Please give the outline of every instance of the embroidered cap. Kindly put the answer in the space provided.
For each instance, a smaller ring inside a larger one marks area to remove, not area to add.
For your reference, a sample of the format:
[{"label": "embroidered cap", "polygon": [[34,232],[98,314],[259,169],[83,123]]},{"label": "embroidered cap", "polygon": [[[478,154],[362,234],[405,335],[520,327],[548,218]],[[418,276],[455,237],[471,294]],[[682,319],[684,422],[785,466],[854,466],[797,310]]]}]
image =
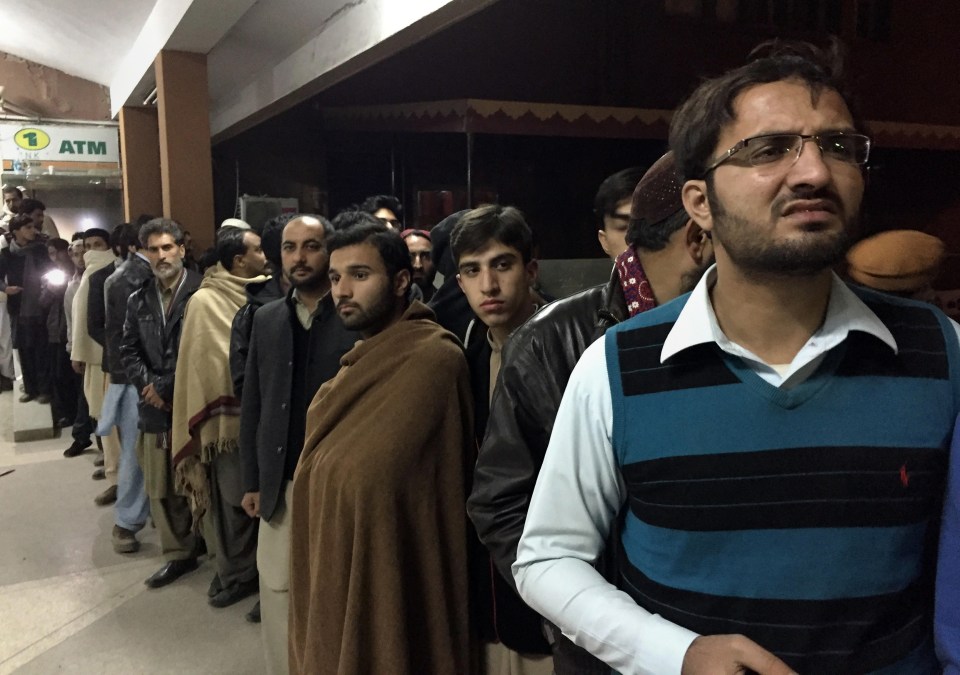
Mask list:
[{"label": "embroidered cap", "polygon": [[633,193],[630,216],[632,221],[636,221],[636,227],[658,223],[684,208],[681,197],[682,182],[678,176],[673,151],[668,151],[651,166],[641,179]]}]

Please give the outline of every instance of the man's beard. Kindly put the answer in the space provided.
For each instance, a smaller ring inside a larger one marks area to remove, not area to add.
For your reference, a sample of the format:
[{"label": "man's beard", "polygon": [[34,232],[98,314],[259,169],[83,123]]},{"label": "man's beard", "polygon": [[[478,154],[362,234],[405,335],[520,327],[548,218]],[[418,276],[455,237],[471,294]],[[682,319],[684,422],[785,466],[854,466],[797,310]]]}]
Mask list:
[{"label": "man's beard", "polygon": [[177,278],[183,269],[184,265],[183,260],[180,259],[176,262],[167,262],[168,267],[162,269],[158,266],[154,270],[155,275],[162,281],[168,281]]},{"label": "man's beard", "polygon": [[390,285],[385,285],[383,291],[374,304],[366,308],[358,308],[349,316],[339,315],[346,328],[372,336],[382,331],[392,318],[401,299],[394,295]]},{"label": "man's beard", "polygon": [[[848,221],[840,231],[811,231],[794,240],[778,240],[763,239],[761,227],[745,218],[729,213],[714,191],[712,184],[708,183],[708,195],[713,213],[716,240],[740,270],[752,276],[790,276],[799,277],[810,276],[834,267],[843,260],[850,243],[848,230],[856,224]],[[838,199],[832,199],[839,210],[841,206]],[[815,198],[805,194],[803,198]],[[778,209],[771,209],[775,214]]]},{"label": "man's beard", "polygon": [[297,279],[292,274],[298,267],[286,274],[292,288],[307,291],[314,290],[323,287],[326,280],[327,274],[327,270],[313,270],[309,276]]},{"label": "man's beard", "polygon": [[681,275],[680,286],[680,294],[682,295],[691,291],[695,288],[706,271],[713,263],[712,256],[709,260],[705,260],[700,266],[692,270],[687,271]]}]

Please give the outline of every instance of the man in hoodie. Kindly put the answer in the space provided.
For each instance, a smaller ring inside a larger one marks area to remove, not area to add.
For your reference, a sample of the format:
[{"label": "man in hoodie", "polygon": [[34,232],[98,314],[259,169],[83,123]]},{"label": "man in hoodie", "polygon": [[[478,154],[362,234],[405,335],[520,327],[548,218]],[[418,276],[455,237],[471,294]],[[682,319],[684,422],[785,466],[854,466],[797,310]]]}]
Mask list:
[{"label": "man in hoodie", "polygon": [[186,307],[181,346],[177,362],[173,403],[172,449],[177,482],[188,494],[195,520],[206,516],[204,526],[207,541],[213,543],[216,551],[217,576],[211,585],[210,605],[224,608],[258,591],[256,560],[257,523],[246,515],[241,505],[243,493],[238,446],[240,427],[240,406],[235,394],[229,366],[230,335],[233,319],[246,301],[246,285],[266,281],[264,274],[266,263],[259,236],[251,230],[223,226],[218,233],[216,247],[219,262],[212,272],[208,272]]}]

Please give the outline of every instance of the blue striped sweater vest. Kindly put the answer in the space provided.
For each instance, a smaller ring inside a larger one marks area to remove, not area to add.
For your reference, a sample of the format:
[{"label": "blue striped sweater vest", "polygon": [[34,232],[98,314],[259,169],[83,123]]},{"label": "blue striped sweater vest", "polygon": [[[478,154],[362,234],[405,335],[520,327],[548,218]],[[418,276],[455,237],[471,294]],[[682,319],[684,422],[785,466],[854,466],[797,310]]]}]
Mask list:
[{"label": "blue striped sweater vest", "polygon": [[932,593],[934,550],[950,438],[960,399],[960,353],[955,332],[944,315],[928,306],[855,290],[895,336],[898,353],[873,336],[855,331],[828,355],[809,380],[787,391],[766,383],[740,361],[711,344],[689,348],[660,364],[662,345],[686,301],[686,296],[608,330],[605,345],[613,408],[613,448],[627,491],[621,534],[619,584],[641,607],[700,634],[744,634],[780,657],[800,673],[935,673],[932,643]]}]

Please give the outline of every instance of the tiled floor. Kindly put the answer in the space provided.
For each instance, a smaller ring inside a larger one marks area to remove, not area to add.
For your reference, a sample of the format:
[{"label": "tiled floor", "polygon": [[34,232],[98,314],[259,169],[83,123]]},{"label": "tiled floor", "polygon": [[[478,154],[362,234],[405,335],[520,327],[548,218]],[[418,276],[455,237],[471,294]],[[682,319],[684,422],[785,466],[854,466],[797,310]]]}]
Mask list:
[{"label": "tiled floor", "polygon": [[105,481],[91,481],[93,453],[66,460],[61,453],[71,440],[68,435],[62,439],[13,443],[11,426],[13,395],[7,392],[0,395],[0,475],[13,468],[14,472],[0,477],[0,675],[11,673],[46,675],[52,673],[114,674],[209,673],[252,674],[264,672],[257,625],[247,623],[243,617],[256,601],[252,598],[220,611],[207,605],[206,590],[214,573],[210,561],[168,587],[157,590],[147,589],[142,582],[161,565],[156,532],[149,527],[140,533],[142,549],[132,556],[114,553],[109,539],[113,521],[112,509],[94,506],[93,499],[105,486]]}]

